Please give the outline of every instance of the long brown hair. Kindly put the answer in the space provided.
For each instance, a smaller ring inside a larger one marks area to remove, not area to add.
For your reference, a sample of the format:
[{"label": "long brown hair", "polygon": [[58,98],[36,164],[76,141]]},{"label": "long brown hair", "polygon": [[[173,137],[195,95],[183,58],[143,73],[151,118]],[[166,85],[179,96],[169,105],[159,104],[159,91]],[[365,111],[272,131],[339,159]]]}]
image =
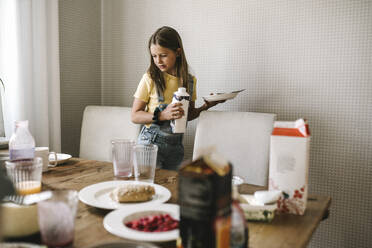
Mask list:
[{"label": "long brown hair", "polygon": [[167,26],[163,26],[155,31],[150,38],[148,43],[148,47],[150,55],[150,67],[148,68],[148,72],[151,78],[153,79],[158,90],[158,92],[164,92],[165,88],[165,83],[162,72],[159,69],[155,64],[152,57],[150,48],[152,44],[161,46],[169,49],[175,52],[179,49],[178,51],[179,55],[176,59],[175,65],[176,69],[176,75],[181,81],[182,86],[186,88],[189,93],[188,80],[188,65],[180,36],[176,30],[172,28]]}]

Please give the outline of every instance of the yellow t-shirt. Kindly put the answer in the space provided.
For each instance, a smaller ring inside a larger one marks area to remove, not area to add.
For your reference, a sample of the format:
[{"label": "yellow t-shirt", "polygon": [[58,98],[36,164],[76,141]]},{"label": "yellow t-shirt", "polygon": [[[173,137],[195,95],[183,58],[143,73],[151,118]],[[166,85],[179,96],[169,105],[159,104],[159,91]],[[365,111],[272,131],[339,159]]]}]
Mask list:
[{"label": "yellow t-shirt", "polygon": [[[155,83],[150,77],[148,73],[145,73],[142,78],[140,82],[134,95],[134,97],[139,99],[147,103],[147,112],[153,113],[156,107],[160,106],[159,105],[158,97]],[[163,92],[164,98],[164,102],[161,103],[171,104],[174,92],[178,90],[179,84],[179,79],[176,77],[167,73],[163,73],[165,81],[165,91]],[[193,77],[193,94],[191,98],[192,102],[196,100],[196,79],[197,78]]]}]

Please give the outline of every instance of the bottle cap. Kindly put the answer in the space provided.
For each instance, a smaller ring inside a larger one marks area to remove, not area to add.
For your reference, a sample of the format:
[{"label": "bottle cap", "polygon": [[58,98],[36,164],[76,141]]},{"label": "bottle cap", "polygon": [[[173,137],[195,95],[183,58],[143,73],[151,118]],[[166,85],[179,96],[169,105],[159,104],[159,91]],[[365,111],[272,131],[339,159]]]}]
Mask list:
[{"label": "bottle cap", "polygon": [[28,128],[28,120],[17,120],[19,121],[15,121],[15,129],[17,129],[19,127]]},{"label": "bottle cap", "polygon": [[186,93],[186,88],[182,87],[179,87],[178,89],[178,93]]},{"label": "bottle cap", "polygon": [[239,199],[239,193],[238,186],[236,185],[232,185],[232,199],[237,200]]},{"label": "bottle cap", "polygon": [[15,125],[20,125],[24,126],[28,125],[28,120],[17,120],[19,121],[15,121]]}]

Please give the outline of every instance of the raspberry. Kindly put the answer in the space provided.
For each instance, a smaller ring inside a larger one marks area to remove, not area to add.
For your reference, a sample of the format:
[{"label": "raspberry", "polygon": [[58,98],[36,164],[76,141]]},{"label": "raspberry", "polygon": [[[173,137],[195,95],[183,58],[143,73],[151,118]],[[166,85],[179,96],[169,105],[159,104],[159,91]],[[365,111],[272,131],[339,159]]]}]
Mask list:
[{"label": "raspberry", "polygon": [[140,231],[149,232],[161,232],[173,230],[178,228],[179,224],[179,221],[174,219],[168,214],[161,214],[159,215],[149,216],[143,217],[137,220],[135,220],[125,223],[125,225],[129,228]]}]

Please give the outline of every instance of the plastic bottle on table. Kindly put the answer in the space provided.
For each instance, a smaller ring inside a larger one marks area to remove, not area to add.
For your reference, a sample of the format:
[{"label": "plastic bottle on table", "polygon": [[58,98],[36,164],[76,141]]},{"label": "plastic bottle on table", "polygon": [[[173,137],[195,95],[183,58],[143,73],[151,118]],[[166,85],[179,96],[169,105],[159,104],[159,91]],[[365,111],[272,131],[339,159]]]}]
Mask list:
[{"label": "plastic bottle on table", "polygon": [[185,114],[180,119],[172,120],[171,123],[172,132],[175,133],[185,133],[186,129],[187,119],[188,110],[190,97],[188,93],[187,94],[186,89],[187,88],[181,87],[174,93],[172,103],[176,103],[178,102],[182,103],[182,107],[183,109]]},{"label": "plastic bottle on table", "polygon": [[16,121],[15,124],[15,131],[12,135],[9,141],[9,157],[11,161],[22,160],[33,159],[34,157],[35,145],[35,141],[28,128],[28,120],[23,120],[25,121]]},{"label": "plastic bottle on table", "polygon": [[230,241],[230,248],[244,248],[248,247],[249,237],[248,225],[247,224],[245,218],[244,212],[240,206],[239,204],[238,195],[238,189],[236,185],[233,185],[233,190],[232,199],[233,197],[231,208],[232,213],[231,214],[231,218]]}]

